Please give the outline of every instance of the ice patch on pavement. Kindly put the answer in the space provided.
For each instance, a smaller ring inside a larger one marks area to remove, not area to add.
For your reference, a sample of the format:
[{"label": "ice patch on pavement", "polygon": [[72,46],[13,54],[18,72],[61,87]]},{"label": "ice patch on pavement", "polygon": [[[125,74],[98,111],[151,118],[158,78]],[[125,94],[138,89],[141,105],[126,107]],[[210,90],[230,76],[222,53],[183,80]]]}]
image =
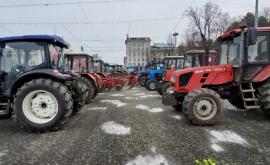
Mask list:
[{"label": "ice patch on pavement", "polygon": [[169,117],[176,119],[177,120],[181,120],[183,118],[179,115],[174,115]]},{"label": "ice patch on pavement", "polygon": [[119,100],[102,100],[99,102],[105,102],[113,104],[117,106],[117,107],[121,107],[126,105],[126,103],[124,103]]},{"label": "ice patch on pavement", "polygon": [[248,142],[239,135],[234,132],[229,130],[221,131],[216,131],[212,130],[211,132],[210,130],[210,134],[214,137],[212,140],[213,143],[222,142],[226,142],[240,144],[246,146],[244,145],[249,145]]},{"label": "ice patch on pavement", "polygon": [[90,107],[92,108],[88,108],[85,110],[107,110],[107,107]]},{"label": "ice patch on pavement", "polygon": [[105,123],[101,126],[101,129],[105,132],[109,134],[122,135],[126,135],[130,134],[130,127],[127,127],[123,125],[119,124],[114,121],[110,121]]},{"label": "ice patch on pavement", "polygon": [[116,97],[123,96],[125,95],[121,94],[111,94],[110,96]]},{"label": "ice patch on pavement", "polygon": [[154,113],[164,112],[163,111],[163,109],[161,108],[151,108],[145,105],[140,104],[135,107],[138,109],[139,109],[147,111]]},{"label": "ice patch on pavement", "polygon": [[156,148],[154,147],[152,147],[151,150],[152,153],[148,155],[145,156],[141,155],[137,156],[134,160],[129,161],[126,165],[169,165],[169,163],[165,157],[163,155],[156,153]]},{"label": "ice patch on pavement", "polygon": [[218,145],[216,144],[212,144],[211,147],[214,151],[219,152],[225,151],[224,150],[224,149]]}]

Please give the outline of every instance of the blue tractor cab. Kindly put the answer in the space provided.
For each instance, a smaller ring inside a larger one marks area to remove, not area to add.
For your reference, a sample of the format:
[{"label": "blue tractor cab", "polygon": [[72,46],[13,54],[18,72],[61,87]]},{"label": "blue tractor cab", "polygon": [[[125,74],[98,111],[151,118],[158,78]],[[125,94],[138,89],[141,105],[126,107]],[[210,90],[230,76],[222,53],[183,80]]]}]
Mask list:
[{"label": "blue tractor cab", "polygon": [[151,70],[149,70],[147,78],[146,77],[145,82],[144,84],[145,88],[151,91],[155,91],[156,89],[156,82],[161,80],[163,76],[164,70],[164,64],[161,62],[157,62],[159,63],[153,63],[150,65]]}]

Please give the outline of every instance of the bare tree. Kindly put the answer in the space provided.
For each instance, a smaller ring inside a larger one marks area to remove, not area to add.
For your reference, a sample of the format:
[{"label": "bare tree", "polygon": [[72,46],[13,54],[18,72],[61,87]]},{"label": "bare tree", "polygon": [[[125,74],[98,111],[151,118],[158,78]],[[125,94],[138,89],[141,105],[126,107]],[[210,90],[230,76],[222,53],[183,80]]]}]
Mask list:
[{"label": "bare tree", "polygon": [[270,7],[266,8],[264,8],[263,12],[263,16],[266,17],[270,22]]},{"label": "bare tree", "polygon": [[[189,7],[186,11],[186,16],[190,18],[191,22],[191,24],[195,26],[201,38],[203,48],[204,46],[207,55],[208,53],[209,55],[209,50],[211,38],[213,36],[213,32],[217,31],[215,26],[219,20],[221,14],[221,10],[217,4],[211,2],[207,2],[202,8],[197,8]],[[207,63],[208,59],[208,56],[206,56],[203,61]]]}]

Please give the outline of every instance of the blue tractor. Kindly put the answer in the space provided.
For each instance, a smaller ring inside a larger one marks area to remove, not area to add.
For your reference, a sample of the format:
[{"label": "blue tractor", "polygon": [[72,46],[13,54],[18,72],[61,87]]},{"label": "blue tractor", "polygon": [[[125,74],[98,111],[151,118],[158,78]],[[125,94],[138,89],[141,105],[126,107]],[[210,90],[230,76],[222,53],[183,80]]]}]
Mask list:
[{"label": "blue tractor", "polygon": [[145,80],[144,84],[145,88],[149,90],[150,91],[155,91],[156,89],[156,82],[162,80],[163,75],[164,71],[163,63],[161,62],[157,62],[159,63],[152,63],[150,68],[152,69],[150,70],[148,70],[148,74]]}]

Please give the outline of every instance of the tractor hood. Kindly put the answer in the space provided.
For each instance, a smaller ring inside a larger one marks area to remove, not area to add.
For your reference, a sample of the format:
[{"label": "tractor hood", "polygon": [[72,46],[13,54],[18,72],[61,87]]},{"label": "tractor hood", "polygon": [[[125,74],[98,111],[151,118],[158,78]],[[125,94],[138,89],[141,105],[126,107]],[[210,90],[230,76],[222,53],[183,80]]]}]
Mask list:
[{"label": "tractor hood", "polygon": [[226,65],[208,66],[203,66],[197,67],[178,70],[174,71],[171,77],[171,78],[170,82],[177,92],[187,92],[192,91],[192,90],[201,88],[208,85],[218,85],[227,83],[233,81],[233,72],[232,65],[228,64],[224,64]]}]

